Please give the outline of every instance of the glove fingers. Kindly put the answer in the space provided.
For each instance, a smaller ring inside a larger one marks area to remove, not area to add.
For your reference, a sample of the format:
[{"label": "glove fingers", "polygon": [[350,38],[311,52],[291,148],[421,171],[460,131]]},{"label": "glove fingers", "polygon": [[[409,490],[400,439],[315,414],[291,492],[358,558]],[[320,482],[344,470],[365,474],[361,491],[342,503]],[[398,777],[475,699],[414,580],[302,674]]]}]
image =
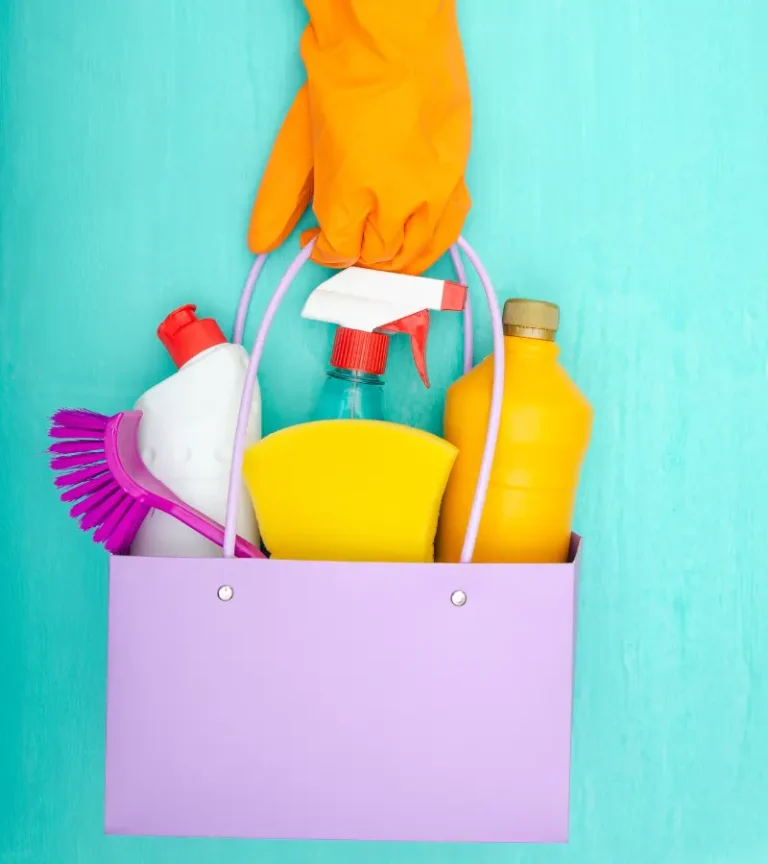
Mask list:
[{"label": "glove fingers", "polygon": [[329,241],[325,233],[320,229],[317,236],[317,240],[311,257],[314,262],[326,267],[337,268],[344,268],[356,265],[360,263],[359,252],[355,252],[355,244],[350,245],[345,249],[338,249]]},{"label": "glove fingers", "polygon": [[315,188],[314,209],[320,225],[319,233],[312,255],[312,260],[327,267],[342,268],[360,263],[364,226],[373,201],[371,193],[361,186],[351,190],[349,194],[344,195],[332,183],[323,188]]},{"label": "glove fingers", "polygon": [[360,264],[359,257],[353,254],[345,255],[332,247],[327,238],[320,228],[312,228],[302,232],[300,238],[302,248],[306,246],[313,238],[317,238],[311,257],[312,261],[323,266],[333,268],[344,268]]},{"label": "glove fingers", "polygon": [[328,267],[339,268],[357,265],[374,269],[418,275],[424,272],[438,260],[459,237],[471,205],[471,199],[463,177],[453,191],[436,223],[429,219],[429,209],[427,205],[419,208],[406,220],[405,225],[390,226],[386,237],[371,218],[367,218],[362,227],[362,250],[357,254],[354,241],[350,248],[339,249],[332,245],[320,227],[301,232],[301,245],[305,246],[312,238],[318,237],[312,255],[312,261]]},{"label": "glove fingers", "polygon": [[435,263],[457,239],[460,234],[471,206],[471,199],[463,177],[447,201],[436,223],[430,217],[428,205],[419,208],[406,220],[402,245],[395,255],[387,262],[376,265],[377,269],[400,272],[412,275],[420,275]]},{"label": "glove fingers", "polygon": [[[409,260],[402,264],[402,272],[413,274],[421,274],[434,264],[456,241],[460,235],[471,207],[471,198],[463,177],[459,182],[448,200],[437,224],[426,245]],[[406,226],[406,238],[409,232]]]},{"label": "glove fingers", "polygon": [[394,219],[384,220],[378,213],[367,217],[363,227],[362,245],[360,255],[360,262],[362,266],[375,269],[387,269],[387,265],[394,260],[402,248],[405,237],[405,230],[401,213],[393,213]]},{"label": "glove fingers", "polygon": [[284,120],[276,139],[257,193],[248,231],[248,243],[250,250],[257,254],[271,251],[281,244],[292,231],[311,200],[313,189],[313,158],[308,89],[306,83],[298,92]]}]

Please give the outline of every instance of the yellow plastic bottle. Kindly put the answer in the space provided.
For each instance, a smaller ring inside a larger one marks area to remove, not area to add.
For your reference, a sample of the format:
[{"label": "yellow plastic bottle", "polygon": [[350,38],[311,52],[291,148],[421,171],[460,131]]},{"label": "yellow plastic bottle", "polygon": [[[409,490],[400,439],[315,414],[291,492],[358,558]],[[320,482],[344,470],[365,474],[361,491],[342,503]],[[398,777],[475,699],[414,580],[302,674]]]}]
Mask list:
[{"label": "yellow plastic bottle", "polygon": [[[592,408],[558,361],[559,348],[554,342],[559,322],[559,309],[555,304],[516,299],[505,302],[503,317],[504,328],[505,380],[500,432],[486,501],[473,558],[475,562],[541,563],[567,561],[573,512],[581,466],[589,443],[593,415]],[[450,478],[443,502],[436,544],[437,561],[456,562],[460,556],[484,445],[492,391],[493,359],[491,355],[451,387],[446,399],[444,437],[459,449],[459,455]]]}]

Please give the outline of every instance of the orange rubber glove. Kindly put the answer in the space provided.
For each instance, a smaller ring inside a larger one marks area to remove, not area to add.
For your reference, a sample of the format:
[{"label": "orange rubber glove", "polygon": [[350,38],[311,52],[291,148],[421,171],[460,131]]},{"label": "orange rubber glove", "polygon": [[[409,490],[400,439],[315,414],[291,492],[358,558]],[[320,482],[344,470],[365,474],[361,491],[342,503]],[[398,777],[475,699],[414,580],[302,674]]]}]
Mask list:
[{"label": "orange rubber glove", "polygon": [[407,273],[421,273],[437,260],[458,237],[471,203],[464,179],[471,138],[471,101],[454,0],[304,0],[311,19],[301,39],[301,53],[307,70],[308,82],[300,89],[280,129],[259,188],[248,233],[249,248],[257,254],[277,248],[291,232],[312,198],[319,228],[302,234],[302,243],[319,233],[312,257],[317,262],[330,267],[364,266]]}]

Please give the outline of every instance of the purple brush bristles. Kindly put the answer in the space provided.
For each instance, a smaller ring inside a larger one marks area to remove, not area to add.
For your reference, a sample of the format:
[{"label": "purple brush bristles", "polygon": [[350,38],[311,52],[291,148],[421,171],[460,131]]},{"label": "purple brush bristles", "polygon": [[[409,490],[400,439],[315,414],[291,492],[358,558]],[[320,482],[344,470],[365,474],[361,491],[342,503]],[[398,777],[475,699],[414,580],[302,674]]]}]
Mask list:
[{"label": "purple brush bristles", "polygon": [[54,427],[58,426],[70,429],[85,429],[94,431],[104,432],[110,418],[104,415],[84,409],[58,409],[53,415],[52,420]]},{"label": "purple brush bristles", "polygon": [[66,503],[75,502],[98,491],[104,486],[111,481],[110,475],[105,472],[89,480],[85,480],[79,485],[69,489],[60,495],[61,500]]},{"label": "purple brush bristles", "polygon": [[149,513],[151,509],[138,500],[134,500],[124,515],[118,520],[116,528],[110,529],[110,533],[105,543],[105,547],[111,554],[120,554],[128,550],[142,523]]},{"label": "purple brush bristles", "polygon": [[102,440],[109,418],[104,415],[82,409],[60,409],[54,413],[52,420],[53,425],[49,431],[49,437],[75,439],[94,441]]},{"label": "purple brush bristles", "polygon": [[106,465],[97,465],[90,467],[81,469],[61,475],[54,480],[54,485],[58,488],[67,488],[84,481],[104,475],[106,471]]},{"label": "purple brush bristles", "polygon": [[104,448],[102,441],[94,440],[63,440],[52,443],[47,451],[52,454],[82,454],[92,452],[103,452]]},{"label": "purple brush bristles", "polygon": [[101,464],[106,465],[103,446],[100,451],[96,452],[73,454],[57,456],[51,460],[50,467],[55,471],[68,471],[72,469],[84,468]]},{"label": "purple brush bristles", "polygon": [[106,460],[104,437],[110,418],[90,411],[77,409],[60,409],[53,414],[49,437],[57,439],[47,450],[53,457],[50,463],[52,470],[62,472],[54,481],[56,488],[65,490],[60,496],[62,501],[74,504],[69,513],[72,517],[79,520],[80,529],[87,531],[96,528],[92,538],[113,553],[121,553],[128,550],[142,522],[149,512],[148,507],[130,497],[117,483],[109,470]]},{"label": "purple brush bristles", "polygon": [[[151,473],[141,458],[138,441],[141,412],[136,410],[123,412],[111,417],[84,410],[62,409],[53,414],[49,437],[57,440],[48,446],[51,468],[59,475],[53,480],[62,501],[71,505],[70,514],[85,532],[94,529],[93,540],[103,545],[112,554],[128,553],[142,523],[153,509],[169,515],[218,546],[223,547],[225,528],[215,520],[188,505]],[[235,540],[235,555],[242,558],[264,558],[262,550],[238,535]]]}]

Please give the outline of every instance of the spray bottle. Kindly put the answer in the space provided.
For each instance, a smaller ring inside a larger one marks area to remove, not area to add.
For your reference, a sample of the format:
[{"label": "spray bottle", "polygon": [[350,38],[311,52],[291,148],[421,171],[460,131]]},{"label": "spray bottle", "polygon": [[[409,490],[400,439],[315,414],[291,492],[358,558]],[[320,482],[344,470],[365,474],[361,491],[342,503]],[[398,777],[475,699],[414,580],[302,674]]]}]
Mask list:
[{"label": "spray bottle", "polygon": [[467,286],[444,280],[350,267],[321,284],[310,295],[302,311],[303,318],[333,323],[337,326],[327,379],[312,419],[356,419],[383,420],[382,393],[389,346],[389,334],[402,333],[409,335],[416,368],[425,386],[430,387],[426,366],[426,347],[430,320],[429,311],[463,311],[466,302]]}]

